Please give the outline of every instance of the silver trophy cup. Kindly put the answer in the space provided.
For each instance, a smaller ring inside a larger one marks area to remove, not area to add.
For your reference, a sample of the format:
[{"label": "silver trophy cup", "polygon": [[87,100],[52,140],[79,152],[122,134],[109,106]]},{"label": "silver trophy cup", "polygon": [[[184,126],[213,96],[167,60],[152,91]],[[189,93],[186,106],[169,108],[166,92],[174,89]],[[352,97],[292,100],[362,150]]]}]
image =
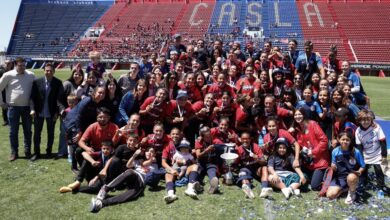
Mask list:
[{"label": "silver trophy cup", "polygon": [[226,145],[225,152],[220,157],[224,160],[228,167],[228,171],[224,176],[226,185],[233,185],[233,175],[231,171],[231,166],[238,157],[238,154],[234,153],[231,152],[231,151],[235,145],[234,143],[227,143]]}]

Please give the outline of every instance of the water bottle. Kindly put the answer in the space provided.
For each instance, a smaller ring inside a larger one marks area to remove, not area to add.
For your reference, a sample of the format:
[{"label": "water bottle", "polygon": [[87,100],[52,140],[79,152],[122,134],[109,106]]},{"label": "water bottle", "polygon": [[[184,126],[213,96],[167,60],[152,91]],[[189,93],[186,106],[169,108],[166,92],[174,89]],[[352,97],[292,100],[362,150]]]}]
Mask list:
[{"label": "water bottle", "polygon": [[377,194],[378,199],[384,199],[384,191],[383,190],[379,190]]},{"label": "water bottle", "polygon": [[265,126],[263,126],[258,138],[258,145],[261,147],[263,147],[264,141],[263,139],[266,134],[266,131]]},{"label": "water bottle", "polygon": [[263,139],[262,135],[260,134],[259,133],[258,142],[259,147],[263,147],[264,142]]},{"label": "water bottle", "polygon": [[266,127],[264,126],[263,125],[262,130],[261,132],[263,137],[266,135],[267,131],[266,132]]},{"label": "water bottle", "polygon": [[71,165],[72,161],[72,157],[69,153],[68,156],[67,160]]}]

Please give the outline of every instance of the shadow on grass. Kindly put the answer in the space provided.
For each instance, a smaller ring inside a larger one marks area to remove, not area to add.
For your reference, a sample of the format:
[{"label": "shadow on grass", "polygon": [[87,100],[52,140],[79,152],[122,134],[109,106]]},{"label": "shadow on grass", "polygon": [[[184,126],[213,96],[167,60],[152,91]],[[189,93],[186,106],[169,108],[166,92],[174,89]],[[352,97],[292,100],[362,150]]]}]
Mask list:
[{"label": "shadow on grass", "polygon": [[369,199],[374,196],[370,193],[366,191],[362,191],[364,192],[358,193],[357,201],[356,199],[357,203],[362,204],[367,204],[369,203]]},{"label": "shadow on grass", "polygon": [[157,192],[165,190],[165,187],[158,185],[160,186],[153,187],[149,187],[148,191],[153,192]]}]

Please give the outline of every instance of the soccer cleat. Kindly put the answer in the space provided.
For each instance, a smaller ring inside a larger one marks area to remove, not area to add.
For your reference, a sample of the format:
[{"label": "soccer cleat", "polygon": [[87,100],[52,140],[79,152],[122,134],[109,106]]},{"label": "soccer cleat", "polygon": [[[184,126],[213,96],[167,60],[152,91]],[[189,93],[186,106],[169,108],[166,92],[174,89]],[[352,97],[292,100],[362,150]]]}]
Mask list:
[{"label": "soccer cleat", "polygon": [[96,199],[100,200],[104,200],[106,198],[108,189],[107,190],[107,185],[103,185],[97,195]]},{"label": "soccer cleat", "polygon": [[10,162],[15,161],[18,157],[18,155],[13,153],[13,154],[10,155],[9,160]]},{"label": "soccer cleat", "polygon": [[245,184],[243,186],[242,184],[242,189],[246,196],[246,198],[253,199],[255,198],[255,196],[249,185]]},{"label": "soccer cleat", "polygon": [[281,190],[286,199],[289,199],[292,193],[292,192],[291,188],[285,188],[281,189]]},{"label": "soccer cleat", "polygon": [[174,194],[170,194],[172,195],[167,195],[164,197],[164,201],[168,204],[173,202],[174,201],[178,199],[178,197]]},{"label": "soccer cleat", "polygon": [[217,177],[213,177],[210,181],[210,187],[208,193],[211,194],[215,194],[218,190],[219,181]]},{"label": "soccer cleat", "polygon": [[272,192],[273,192],[272,188],[268,187],[264,187],[266,188],[262,188],[260,195],[260,198],[266,198],[270,196],[271,196]]},{"label": "soccer cleat", "polygon": [[91,201],[90,208],[90,212],[96,213],[100,211],[101,208],[102,210],[103,205],[101,200],[94,198],[92,198]]},{"label": "soccer cleat", "polygon": [[199,182],[195,182],[193,186],[196,192],[202,192],[203,191],[203,187],[202,186]]},{"label": "soccer cleat", "polygon": [[300,193],[300,189],[292,189],[294,195],[296,196],[300,196],[301,194]]},{"label": "soccer cleat", "polygon": [[72,189],[71,188],[67,186],[64,186],[60,188],[59,191],[61,193],[73,192],[72,191]]},{"label": "soccer cleat", "polygon": [[349,204],[351,204],[355,201],[356,197],[356,193],[354,192],[349,191],[346,199],[345,200],[345,204],[351,205]]},{"label": "soccer cleat", "polygon": [[72,168],[71,170],[74,174],[75,175],[77,176],[79,174],[79,170],[75,168]]},{"label": "soccer cleat", "polygon": [[197,195],[194,189],[189,187],[185,190],[184,194],[185,192],[185,196],[186,195],[194,199],[198,199]]}]

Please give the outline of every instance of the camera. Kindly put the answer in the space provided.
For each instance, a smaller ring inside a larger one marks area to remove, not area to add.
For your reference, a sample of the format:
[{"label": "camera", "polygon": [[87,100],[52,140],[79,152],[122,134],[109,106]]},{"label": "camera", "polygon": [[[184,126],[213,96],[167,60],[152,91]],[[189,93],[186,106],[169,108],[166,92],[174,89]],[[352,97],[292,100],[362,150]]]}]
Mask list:
[{"label": "camera", "polygon": [[302,162],[306,163],[307,164],[312,164],[313,162],[313,158],[308,155],[309,151],[310,150],[306,147],[303,147],[302,151],[301,149],[301,154]]}]

